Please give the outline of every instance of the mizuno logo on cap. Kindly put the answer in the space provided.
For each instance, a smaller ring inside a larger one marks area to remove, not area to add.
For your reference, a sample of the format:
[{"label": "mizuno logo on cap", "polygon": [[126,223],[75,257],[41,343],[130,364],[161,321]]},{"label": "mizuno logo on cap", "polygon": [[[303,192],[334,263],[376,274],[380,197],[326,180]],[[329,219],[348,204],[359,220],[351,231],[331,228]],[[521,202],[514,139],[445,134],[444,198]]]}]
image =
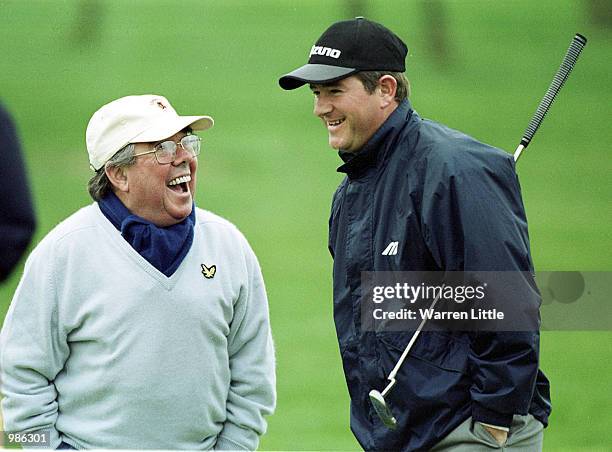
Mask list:
[{"label": "mizuno logo on cap", "polygon": [[340,50],[327,47],[313,45],[310,52],[309,57],[313,55],[317,55],[328,56],[335,59],[339,58],[341,54]]}]

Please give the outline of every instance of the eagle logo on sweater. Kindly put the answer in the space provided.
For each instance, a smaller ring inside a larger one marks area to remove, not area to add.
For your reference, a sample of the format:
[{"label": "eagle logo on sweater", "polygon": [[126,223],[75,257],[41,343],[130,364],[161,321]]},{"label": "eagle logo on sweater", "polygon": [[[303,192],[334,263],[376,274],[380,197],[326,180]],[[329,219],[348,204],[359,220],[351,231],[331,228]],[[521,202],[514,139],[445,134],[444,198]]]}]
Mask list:
[{"label": "eagle logo on sweater", "polygon": [[216,273],[216,265],[212,265],[208,268],[205,264],[201,264],[202,272],[203,276],[207,279],[213,279]]}]

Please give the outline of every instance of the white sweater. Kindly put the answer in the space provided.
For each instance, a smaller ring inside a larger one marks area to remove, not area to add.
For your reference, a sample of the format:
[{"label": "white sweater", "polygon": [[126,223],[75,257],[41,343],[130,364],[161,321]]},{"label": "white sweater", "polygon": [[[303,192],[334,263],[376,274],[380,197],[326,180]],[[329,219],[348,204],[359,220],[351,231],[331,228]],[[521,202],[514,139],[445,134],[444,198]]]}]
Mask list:
[{"label": "white sweater", "polygon": [[[192,247],[172,277],[164,276],[133,249],[101,212],[96,203],[78,211],[51,231],[31,254],[5,320],[0,341],[4,423],[6,432],[50,430],[53,449],[63,440],[77,448],[166,449],[256,449],[259,436],[267,430],[264,416],[272,412],[275,405],[275,381],[274,358],[265,288],[257,259],[242,234],[228,221],[198,208]],[[202,266],[217,268],[213,278],[204,277]]]}]

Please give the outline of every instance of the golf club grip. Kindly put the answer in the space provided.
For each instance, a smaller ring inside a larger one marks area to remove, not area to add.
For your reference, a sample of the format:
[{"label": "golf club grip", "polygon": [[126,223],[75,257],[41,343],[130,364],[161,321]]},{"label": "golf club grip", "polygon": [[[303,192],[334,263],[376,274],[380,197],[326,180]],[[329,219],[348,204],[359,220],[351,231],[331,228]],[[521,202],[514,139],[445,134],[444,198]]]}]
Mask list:
[{"label": "golf club grip", "polygon": [[552,103],[569,75],[587,41],[586,37],[577,33],[572,40],[569,48],[543,99],[542,99],[523,136],[520,144],[525,148],[527,147],[543,120]]}]

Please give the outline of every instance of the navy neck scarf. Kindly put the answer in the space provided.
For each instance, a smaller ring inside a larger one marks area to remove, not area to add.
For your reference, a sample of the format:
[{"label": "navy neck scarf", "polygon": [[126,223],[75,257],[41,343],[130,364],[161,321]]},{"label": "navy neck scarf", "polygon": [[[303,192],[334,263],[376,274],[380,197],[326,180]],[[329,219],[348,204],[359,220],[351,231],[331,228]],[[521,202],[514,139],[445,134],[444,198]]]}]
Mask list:
[{"label": "navy neck scarf", "polygon": [[123,238],[143,257],[152,265],[165,275],[169,277],[175,272],[190,249],[194,235],[195,213],[195,205],[193,205],[191,214],[180,223],[167,227],[159,227],[148,221],[130,212],[112,191],[99,201],[100,209],[109,221],[120,231]]}]

